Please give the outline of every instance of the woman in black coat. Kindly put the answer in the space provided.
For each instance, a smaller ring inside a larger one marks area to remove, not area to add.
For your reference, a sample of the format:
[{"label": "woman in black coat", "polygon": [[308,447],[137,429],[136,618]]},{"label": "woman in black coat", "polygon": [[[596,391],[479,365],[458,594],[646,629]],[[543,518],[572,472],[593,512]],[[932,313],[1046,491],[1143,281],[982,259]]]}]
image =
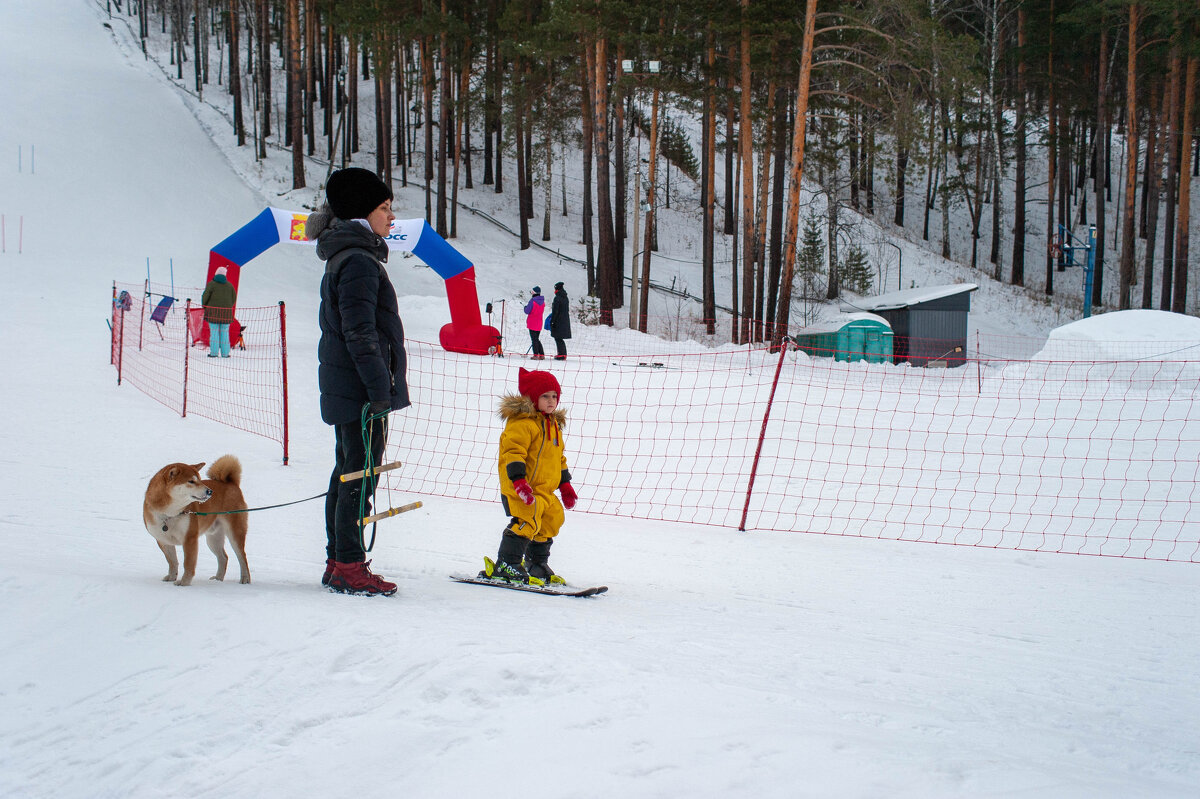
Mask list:
[{"label": "woman in black coat", "polygon": [[555,360],[565,360],[567,354],[565,340],[571,338],[570,311],[569,298],[561,281],[554,285],[555,293],[552,308],[552,315],[550,332],[555,341],[557,352]]},{"label": "woman in black coat", "polygon": [[[396,294],[383,263],[388,259],[385,237],[393,220],[391,189],[372,172],[355,167],[332,173],[327,184],[327,203],[306,221],[306,237],[317,240],[317,255],[327,263],[322,281],[319,318],[321,334],[318,350],[321,419],[335,428],[335,462],[326,499],[327,557],[323,583],[336,592],[393,595],[397,586],[372,573],[365,559],[360,518],[370,514],[373,484],[364,485],[363,479],[341,482],[340,475],[362,469],[367,457],[363,424],[364,418],[381,417],[366,423],[370,441],[370,464],[381,464],[386,434],[386,415],[409,406],[403,331]],[[362,491],[367,490],[368,500],[362,504]]]}]

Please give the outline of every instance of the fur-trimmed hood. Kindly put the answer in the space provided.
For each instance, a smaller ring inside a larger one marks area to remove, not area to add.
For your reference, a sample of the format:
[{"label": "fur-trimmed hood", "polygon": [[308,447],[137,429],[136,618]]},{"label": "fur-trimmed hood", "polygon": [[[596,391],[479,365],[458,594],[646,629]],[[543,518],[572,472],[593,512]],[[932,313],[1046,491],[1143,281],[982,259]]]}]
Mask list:
[{"label": "fur-trimmed hood", "polygon": [[316,253],[320,259],[327,261],[343,250],[350,248],[366,249],[379,263],[384,263],[388,260],[389,250],[384,239],[377,235],[363,222],[356,220],[347,221],[334,216],[327,203],[308,217],[306,221],[306,236],[311,240],[316,240]]},{"label": "fur-trimmed hood", "polygon": [[[523,418],[539,421],[545,416],[537,410],[533,402],[527,397],[514,394],[510,394],[501,397],[497,413],[498,417],[506,422],[516,419]],[[566,423],[566,412],[562,407],[558,407],[550,416],[560,429],[565,429]]]},{"label": "fur-trimmed hood", "polygon": [[311,241],[316,241],[322,233],[332,226],[337,219],[327,203],[323,203],[320,208],[309,215],[305,223],[305,237]]}]

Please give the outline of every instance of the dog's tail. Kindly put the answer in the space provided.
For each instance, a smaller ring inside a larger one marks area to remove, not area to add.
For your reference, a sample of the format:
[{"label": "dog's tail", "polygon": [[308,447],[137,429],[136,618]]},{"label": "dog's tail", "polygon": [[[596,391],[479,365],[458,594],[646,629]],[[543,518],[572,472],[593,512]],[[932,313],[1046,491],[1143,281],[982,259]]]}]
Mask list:
[{"label": "dog's tail", "polygon": [[235,456],[227,454],[220,457],[208,468],[207,474],[210,479],[240,485],[242,470],[241,464]]}]

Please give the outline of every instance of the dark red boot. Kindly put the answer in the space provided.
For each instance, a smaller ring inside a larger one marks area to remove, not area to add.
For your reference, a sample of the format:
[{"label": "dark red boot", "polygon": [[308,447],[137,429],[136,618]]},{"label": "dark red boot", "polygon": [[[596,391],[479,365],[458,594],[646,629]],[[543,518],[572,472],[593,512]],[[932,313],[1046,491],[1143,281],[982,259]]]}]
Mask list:
[{"label": "dark red boot", "polygon": [[335,562],[332,558],[327,558],[325,569],[321,582],[322,586],[328,586],[330,581],[331,576],[334,570]]},{"label": "dark red boot", "polygon": [[372,573],[369,568],[369,562],[357,562],[351,563],[335,562],[328,586],[331,590],[342,593],[358,595],[378,595],[391,596],[397,592],[397,584],[383,580],[380,576]]}]

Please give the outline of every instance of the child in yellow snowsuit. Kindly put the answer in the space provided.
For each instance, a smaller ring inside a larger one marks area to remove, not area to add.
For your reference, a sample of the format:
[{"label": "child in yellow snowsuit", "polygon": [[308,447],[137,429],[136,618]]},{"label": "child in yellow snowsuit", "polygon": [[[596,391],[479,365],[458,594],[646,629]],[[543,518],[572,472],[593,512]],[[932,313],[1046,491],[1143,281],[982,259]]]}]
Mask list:
[{"label": "child in yellow snowsuit", "polygon": [[[558,406],[561,391],[558,381],[551,372],[520,369],[518,379],[519,394],[502,396],[497,415],[506,423],[500,439],[498,469],[504,510],[511,518],[504,531],[496,561],[485,560],[485,576],[493,578],[538,585],[564,582],[548,565],[549,550],[565,519],[564,509],[574,508],[577,497],[570,483],[562,432],[567,416]],[[557,489],[562,501],[553,493]]]}]

